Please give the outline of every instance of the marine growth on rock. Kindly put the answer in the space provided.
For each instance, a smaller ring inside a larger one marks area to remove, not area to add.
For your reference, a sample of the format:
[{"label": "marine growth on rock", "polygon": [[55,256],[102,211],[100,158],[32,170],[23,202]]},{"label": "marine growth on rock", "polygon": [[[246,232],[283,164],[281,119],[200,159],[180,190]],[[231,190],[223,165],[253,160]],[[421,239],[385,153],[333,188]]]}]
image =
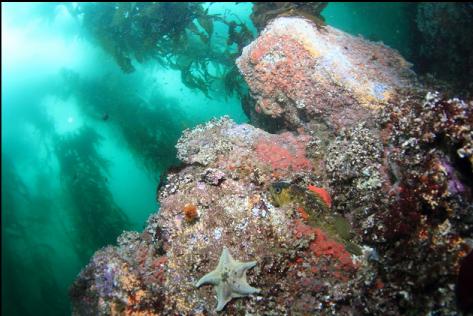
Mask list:
[{"label": "marine growth on rock", "polygon": [[[237,124],[226,116],[184,131],[176,146],[178,158],[184,163],[181,168],[169,171],[166,183],[158,191],[160,211],[151,215],[143,234],[124,234],[119,245],[96,253],[91,262],[80,274],[73,286],[74,314],[84,311],[105,315],[120,310],[148,314],[213,315],[223,310],[230,315],[428,315],[456,315],[471,306],[469,286],[458,278],[458,272],[465,276],[464,257],[472,250],[467,241],[473,235],[472,205],[473,103],[431,92],[419,82],[409,65],[397,52],[384,45],[353,36],[329,26],[316,25],[306,19],[291,17],[278,17],[271,21],[254,42],[244,48],[237,64],[251,91],[254,109],[250,111],[251,122],[275,122],[271,133],[249,124]],[[455,284],[461,301],[461,309],[456,303]],[[241,261],[234,260],[228,249]]]}]

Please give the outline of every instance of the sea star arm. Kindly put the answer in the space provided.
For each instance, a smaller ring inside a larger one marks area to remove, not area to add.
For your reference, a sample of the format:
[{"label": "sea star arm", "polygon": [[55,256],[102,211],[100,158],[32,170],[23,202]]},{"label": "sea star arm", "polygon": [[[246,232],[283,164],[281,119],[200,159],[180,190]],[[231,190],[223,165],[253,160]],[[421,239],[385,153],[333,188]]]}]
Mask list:
[{"label": "sea star arm", "polygon": [[232,287],[233,292],[239,295],[238,297],[244,296],[248,296],[247,295],[260,292],[260,289],[250,286],[247,282],[242,281],[235,284],[234,283],[233,289]]},{"label": "sea star arm", "polygon": [[229,301],[233,298],[231,290],[229,287],[223,284],[221,284],[216,287],[217,300],[217,304],[216,311],[221,311]]},{"label": "sea star arm", "polygon": [[196,283],[196,287],[199,287],[204,284],[208,284],[217,285],[220,281],[220,279],[219,274],[218,274],[214,271],[211,272],[205,275]]},{"label": "sea star arm", "polygon": [[224,247],[221,255],[219,261],[217,269],[222,268],[226,266],[228,266],[234,262],[234,260],[233,258],[226,247]]},{"label": "sea star arm", "polygon": [[239,262],[238,265],[235,270],[236,270],[237,273],[242,274],[247,270],[252,268],[257,265],[257,261],[252,261],[250,262]]}]

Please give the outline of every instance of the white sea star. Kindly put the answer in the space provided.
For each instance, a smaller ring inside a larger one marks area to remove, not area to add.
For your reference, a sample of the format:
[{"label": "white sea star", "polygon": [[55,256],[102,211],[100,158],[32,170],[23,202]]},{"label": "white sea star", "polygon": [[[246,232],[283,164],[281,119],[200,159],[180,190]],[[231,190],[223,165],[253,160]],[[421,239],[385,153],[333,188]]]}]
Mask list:
[{"label": "white sea star", "polygon": [[220,257],[218,265],[214,270],[204,276],[196,283],[196,287],[199,287],[204,284],[210,284],[214,285],[217,296],[217,304],[216,311],[221,311],[232,298],[237,298],[247,296],[251,294],[260,292],[260,290],[249,285],[246,279],[246,273],[248,269],[252,268],[256,265],[257,261],[245,262],[241,262],[233,259],[227,248],[225,246]]}]

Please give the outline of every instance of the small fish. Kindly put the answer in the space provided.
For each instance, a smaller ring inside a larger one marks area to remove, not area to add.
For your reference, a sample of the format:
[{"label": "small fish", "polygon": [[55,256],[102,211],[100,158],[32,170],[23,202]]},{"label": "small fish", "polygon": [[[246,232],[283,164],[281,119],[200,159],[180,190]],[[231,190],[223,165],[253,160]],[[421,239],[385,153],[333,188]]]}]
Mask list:
[{"label": "small fish", "polygon": [[277,207],[282,206],[286,204],[291,202],[293,199],[291,187],[290,183],[281,181],[282,182],[277,182],[272,184],[269,189],[271,197],[273,201],[273,204]]},{"label": "small fish", "polygon": [[350,223],[346,218],[331,211],[332,204],[332,200],[327,190],[310,184],[306,187],[302,187],[296,184],[284,181],[280,181],[272,184],[269,188],[270,197],[274,206],[281,207],[287,204],[294,203],[294,207],[299,213],[302,219],[309,225],[315,227],[322,227],[328,233],[330,237],[343,243],[347,251],[356,255],[362,255],[361,248],[352,241],[354,234]]},{"label": "small fish", "polygon": [[320,208],[327,209],[331,207],[332,203],[330,196],[325,189],[310,185],[305,189],[298,186],[285,181],[281,181],[272,184],[269,189],[271,196],[274,205],[278,207],[293,202],[306,203],[304,202],[310,201],[313,206],[317,206]]}]

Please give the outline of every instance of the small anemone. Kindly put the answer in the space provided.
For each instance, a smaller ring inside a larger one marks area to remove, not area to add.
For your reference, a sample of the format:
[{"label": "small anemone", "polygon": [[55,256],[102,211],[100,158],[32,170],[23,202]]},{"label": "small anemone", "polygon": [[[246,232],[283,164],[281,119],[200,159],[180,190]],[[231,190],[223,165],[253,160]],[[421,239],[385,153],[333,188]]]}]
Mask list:
[{"label": "small anemone", "polygon": [[184,205],[183,210],[185,219],[189,224],[197,220],[198,214],[196,205],[195,205],[191,203],[188,203]]}]

